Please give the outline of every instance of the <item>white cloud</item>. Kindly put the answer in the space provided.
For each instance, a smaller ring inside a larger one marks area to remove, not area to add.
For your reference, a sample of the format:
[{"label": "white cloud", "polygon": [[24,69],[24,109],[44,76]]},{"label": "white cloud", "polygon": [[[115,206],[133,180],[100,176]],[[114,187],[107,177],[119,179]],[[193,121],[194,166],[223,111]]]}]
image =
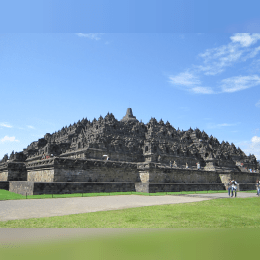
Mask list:
[{"label": "white cloud", "polygon": [[250,73],[259,73],[260,69],[260,59],[255,59],[251,62],[252,63],[244,68]]},{"label": "white cloud", "polygon": [[255,105],[256,107],[260,107],[260,99]]},{"label": "white cloud", "polygon": [[9,128],[13,128],[12,127],[10,124],[6,123],[0,123],[0,126]]},{"label": "white cloud", "polygon": [[247,60],[249,58],[254,58],[260,51],[260,46],[255,48],[248,54],[248,55],[244,57],[243,61]]},{"label": "white cloud", "polygon": [[250,142],[243,142],[244,149],[242,150],[248,154],[254,154],[256,156],[257,160],[260,160],[260,137],[256,136],[253,136]]},{"label": "white cloud", "polygon": [[231,42],[236,42],[240,43],[243,47],[249,47],[251,45],[256,43],[260,38],[260,34],[258,33],[251,34],[247,33],[237,33],[232,36],[229,38],[233,41]]},{"label": "white cloud", "polygon": [[170,82],[174,85],[181,86],[190,86],[199,85],[201,83],[197,76],[196,77],[193,73],[187,72],[183,72],[185,73],[181,73],[175,76],[170,76]]},{"label": "white cloud", "polygon": [[192,73],[188,72],[183,72],[185,73],[181,73],[175,76],[171,76],[169,77],[170,81],[174,86],[179,87],[186,87],[186,91],[187,90],[194,93],[201,94],[212,94],[215,92],[209,87],[204,87],[200,86],[201,84],[201,82],[198,76],[197,76]]},{"label": "white cloud", "polygon": [[19,142],[19,140],[15,139],[14,135],[13,137],[6,136],[0,140],[2,142],[10,141],[11,142]]},{"label": "white cloud", "polygon": [[248,48],[257,42],[260,38],[260,34],[238,33],[230,37],[232,43],[215,48],[208,49],[203,53],[199,54],[199,57],[203,58],[203,65],[196,66],[197,70],[204,72],[205,75],[215,75],[220,73],[224,71],[226,67],[231,66],[236,62],[242,61],[246,61],[247,59],[255,57],[260,51],[260,47],[252,48]]},{"label": "white cloud", "polygon": [[216,125],[220,127],[233,126],[237,124],[230,124],[225,123],[221,124]]},{"label": "white cloud", "polygon": [[260,137],[256,136],[254,136],[253,138],[252,136],[251,142],[254,143],[259,143],[260,145]]},{"label": "white cloud", "polygon": [[216,128],[228,127],[235,126],[241,123],[239,122],[237,123],[232,123],[234,124],[229,123],[225,123],[219,124],[209,123],[207,124],[207,128],[213,129]]},{"label": "white cloud", "polygon": [[203,65],[195,66],[198,70],[202,72],[206,75],[211,75],[211,76],[219,74],[225,70],[225,68],[232,65],[240,59],[244,51],[239,46],[232,44],[227,44],[229,45],[224,45],[219,47],[206,50],[204,53],[199,54],[199,57],[203,58]]},{"label": "white cloud", "polygon": [[250,76],[238,76],[225,79],[222,80],[222,84],[221,86],[222,92],[229,92],[229,93],[238,91],[242,90],[256,86],[260,84],[260,77],[256,75],[252,75]]},{"label": "white cloud", "polygon": [[27,125],[27,127],[31,129],[35,129],[36,128],[30,125]]},{"label": "white cloud", "polygon": [[[217,85],[213,87],[207,87],[202,85],[201,78],[202,74],[209,76],[214,76],[223,72],[228,68],[239,62],[243,62],[258,55],[260,52],[260,46],[252,47],[260,38],[260,34],[238,33],[232,35],[228,44],[213,48],[208,49],[198,55],[201,59],[202,63],[197,65],[192,65],[192,67],[183,72],[173,76],[169,76],[170,82],[177,87],[187,87],[183,90],[187,90],[194,93],[203,94],[231,93],[256,86],[260,84],[260,79],[258,75],[240,76],[236,76],[224,79],[221,81],[221,85]],[[255,68],[255,71],[260,71]],[[251,67],[253,66],[247,66],[247,68]]]},{"label": "white cloud", "polygon": [[195,93],[202,94],[215,94],[215,93],[212,88],[208,87],[194,87],[190,89],[192,90],[191,91]]},{"label": "white cloud", "polygon": [[100,40],[101,38],[100,36],[104,33],[78,33],[75,35],[78,35],[80,37],[88,38],[92,40]]}]

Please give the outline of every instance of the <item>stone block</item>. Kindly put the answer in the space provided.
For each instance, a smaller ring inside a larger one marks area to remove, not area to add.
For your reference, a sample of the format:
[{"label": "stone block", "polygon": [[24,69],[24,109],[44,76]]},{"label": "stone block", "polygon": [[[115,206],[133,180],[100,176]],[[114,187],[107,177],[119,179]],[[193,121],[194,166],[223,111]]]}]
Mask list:
[{"label": "stone block", "polygon": [[23,195],[34,195],[34,182],[24,181],[10,181],[9,184],[9,191],[12,192]]}]

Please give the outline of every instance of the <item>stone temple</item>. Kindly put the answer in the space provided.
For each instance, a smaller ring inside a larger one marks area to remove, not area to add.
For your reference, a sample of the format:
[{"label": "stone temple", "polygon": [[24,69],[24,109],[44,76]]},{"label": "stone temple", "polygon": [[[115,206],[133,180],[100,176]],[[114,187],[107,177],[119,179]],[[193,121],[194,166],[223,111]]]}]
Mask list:
[{"label": "stone temple", "polygon": [[236,179],[239,184],[240,190],[255,189],[255,180],[260,178],[259,165],[254,155],[247,156],[242,150],[231,143],[225,142],[220,143],[217,139],[198,129],[190,129],[186,131],[176,130],[169,122],[157,121],[154,117],[146,124],[137,120],[133,115],[132,108],[128,108],[125,116],[119,121],[109,112],[104,118],[100,116],[98,120],[89,121],[85,118],[52,134],[47,133],[44,137],[32,143],[21,152],[12,153],[8,158],[7,154],[0,162],[0,188],[23,194],[40,194],[61,193],[129,191],[149,192],[195,190],[214,190],[225,189],[229,178]]}]

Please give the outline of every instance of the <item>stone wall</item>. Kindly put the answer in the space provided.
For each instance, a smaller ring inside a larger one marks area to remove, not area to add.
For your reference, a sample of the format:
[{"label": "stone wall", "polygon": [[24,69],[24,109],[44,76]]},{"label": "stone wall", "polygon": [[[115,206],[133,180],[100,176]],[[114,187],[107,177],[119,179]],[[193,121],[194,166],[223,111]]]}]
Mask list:
[{"label": "stone wall", "polygon": [[258,179],[260,180],[260,174],[258,173],[253,173],[249,172],[245,173],[241,172],[235,172],[231,174],[231,178],[236,180],[239,183],[256,183],[257,178]]},{"label": "stone wall", "polygon": [[12,192],[17,193],[23,195],[34,195],[34,182],[22,181],[10,181],[9,186],[9,191]]},{"label": "stone wall", "polygon": [[107,183],[103,182],[97,183],[75,182],[74,183],[62,182],[50,182],[52,183],[44,182],[16,182],[10,182],[10,187],[9,191],[24,195],[30,195],[53,194],[60,194],[83,193],[91,193],[96,192],[94,193],[105,192],[124,192],[135,191],[135,183],[119,183],[121,182]]},{"label": "stone wall", "polygon": [[157,164],[149,163],[147,164],[139,164],[138,169],[140,172],[140,177],[142,182],[157,183],[227,183],[231,179],[235,179],[239,183],[255,183],[257,179],[260,179],[260,173],[228,172],[224,172],[208,171],[188,169],[182,169],[166,167],[161,167]]},{"label": "stone wall", "polygon": [[138,182],[138,173],[136,170],[120,168],[97,167],[90,167],[87,169],[55,169],[54,178],[54,182]]},{"label": "stone wall", "polygon": [[40,194],[61,194],[82,193],[86,193],[113,192],[120,192],[135,191],[135,185],[134,183],[130,183],[114,182],[115,183],[107,182],[90,183],[88,182],[65,182],[55,182],[51,183],[34,183],[34,193],[35,195]]},{"label": "stone wall", "polygon": [[240,183],[239,186],[239,190],[241,191],[256,190],[256,183]]},{"label": "stone wall", "polygon": [[220,173],[219,175],[222,183],[224,183],[227,189],[227,186],[229,182],[232,178],[232,177],[231,173]]},{"label": "stone wall", "polygon": [[19,163],[12,165],[8,170],[8,181],[26,181],[27,177],[27,173],[26,168],[24,164],[17,164]]},{"label": "stone wall", "polygon": [[[234,179],[241,185],[240,190],[255,189],[254,183],[256,179],[260,179],[260,173],[238,172],[222,172],[187,169],[173,168],[157,163],[150,162],[140,163],[121,162],[108,160],[108,161],[92,159],[70,158],[69,157],[59,158],[52,157],[44,160],[31,161],[26,163],[27,171],[27,178],[23,177],[26,172],[25,164],[21,163],[9,163],[0,172],[0,180],[5,181],[10,180],[10,190],[21,194],[38,192],[59,193],[65,193],[82,192],[81,189],[85,192],[120,191],[118,182],[123,185],[122,188],[125,191],[135,190],[139,192],[181,191],[184,190],[215,190],[224,189],[230,179]],[[27,179],[28,183],[21,181]],[[35,183],[41,188],[36,188]],[[77,183],[86,183],[81,185]],[[55,183],[61,183],[56,185]]]},{"label": "stone wall", "polygon": [[40,169],[28,170],[27,176],[27,180],[33,182],[53,182],[54,180],[54,169],[53,167],[51,168],[46,168]]},{"label": "stone wall", "polygon": [[27,175],[26,167],[24,163],[13,162],[9,162],[3,165],[2,163],[0,170],[0,181],[26,181]]},{"label": "stone wall", "polygon": [[0,173],[0,181],[8,181],[8,170],[6,169],[7,170],[2,170]]},{"label": "stone wall", "polygon": [[92,159],[84,160],[58,159],[54,162],[54,182],[117,182],[136,182],[140,181],[138,171],[135,163],[130,163],[110,161],[98,160],[90,160]]},{"label": "stone wall", "polygon": [[135,183],[135,191],[138,192],[145,193],[149,193],[149,183]]},{"label": "stone wall", "polygon": [[221,180],[218,173],[209,171],[206,171],[186,169],[163,168],[155,168],[151,167],[148,171],[148,169],[140,170],[140,176],[141,174],[143,180],[147,180],[150,183],[221,183]]},{"label": "stone wall", "polygon": [[150,193],[161,192],[172,192],[191,191],[200,191],[219,190],[225,190],[225,185],[221,183],[210,183],[212,184],[206,183],[166,183],[168,184],[162,183],[149,183],[149,191]]},{"label": "stone wall", "polygon": [[87,159],[58,158],[54,159],[44,160],[40,161],[35,164],[30,163],[28,169],[28,173],[27,180],[37,182],[136,182],[140,181],[139,174],[135,163],[129,163],[110,161]]}]

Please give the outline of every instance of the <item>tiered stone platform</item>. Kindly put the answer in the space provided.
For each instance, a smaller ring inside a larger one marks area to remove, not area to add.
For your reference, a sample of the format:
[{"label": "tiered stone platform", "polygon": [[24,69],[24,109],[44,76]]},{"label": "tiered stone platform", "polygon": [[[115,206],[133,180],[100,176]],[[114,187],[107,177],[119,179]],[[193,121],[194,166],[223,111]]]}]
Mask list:
[{"label": "tiered stone platform", "polygon": [[255,180],[259,175],[259,173],[205,171],[205,170],[188,169],[174,168],[157,163],[146,162],[140,163],[133,163],[107,160],[87,159],[59,158],[53,157],[48,159],[31,161],[24,165],[11,163],[6,163],[1,165],[3,174],[1,175],[0,188],[24,195],[53,194],[81,193],[102,192],[121,192],[132,191],[152,193],[157,192],[186,191],[215,190],[225,190],[229,179],[236,179],[240,186],[240,190],[250,190],[255,189]]}]

